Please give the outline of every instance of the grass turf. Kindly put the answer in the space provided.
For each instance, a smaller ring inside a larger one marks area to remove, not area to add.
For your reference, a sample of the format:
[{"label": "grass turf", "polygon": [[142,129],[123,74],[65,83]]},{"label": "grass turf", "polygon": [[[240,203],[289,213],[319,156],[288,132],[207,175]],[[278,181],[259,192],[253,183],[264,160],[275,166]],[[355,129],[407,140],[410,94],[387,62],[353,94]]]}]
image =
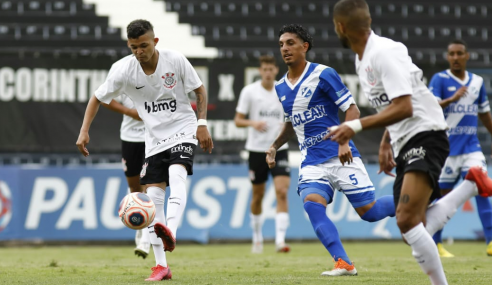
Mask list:
[{"label": "grass turf", "polygon": [[[319,273],[332,267],[332,263],[326,250],[318,243],[291,243],[292,252],[285,254],[275,253],[273,244],[266,244],[262,255],[251,255],[249,244],[203,245],[178,245],[173,253],[168,253],[167,257],[173,274],[172,284],[365,284],[431,284],[412,257],[410,248],[401,242],[345,242],[344,244],[349,255],[355,263],[359,275],[348,277],[321,277]],[[151,274],[150,268],[155,265],[152,253],[145,261],[133,255],[133,247],[127,246],[48,246],[46,247],[8,247],[0,248],[0,284],[149,284],[143,280]],[[459,242],[446,248],[458,257],[442,260],[450,284],[492,284],[492,257],[486,257],[484,242]]]}]

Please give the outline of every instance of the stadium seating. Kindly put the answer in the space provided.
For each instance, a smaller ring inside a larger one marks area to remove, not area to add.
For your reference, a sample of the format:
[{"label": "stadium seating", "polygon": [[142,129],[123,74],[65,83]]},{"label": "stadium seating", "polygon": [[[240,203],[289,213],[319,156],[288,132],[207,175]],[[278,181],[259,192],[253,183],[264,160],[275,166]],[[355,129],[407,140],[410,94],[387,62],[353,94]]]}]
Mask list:
[{"label": "stadium seating", "polygon": [[108,18],[95,15],[95,5],[85,3],[81,0],[1,0],[0,5],[0,52],[31,51],[41,53],[96,53],[112,54],[121,56],[128,54],[124,41],[120,38],[120,29],[108,26]]},{"label": "stadium seating", "polygon": [[[307,27],[315,38],[312,58],[350,57],[350,53],[340,52],[338,40],[334,31],[331,15],[334,3],[320,0],[300,1],[240,1],[234,2],[219,0],[198,1],[194,0],[166,1],[166,10],[179,12],[180,22],[192,24],[193,34],[205,36],[207,46],[218,47],[220,57],[254,57],[265,52],[279,54],[276,44],[277,32],[282,25],[288,23],[299,23]],[[472,50],[477,50],[471,61],[490,63],[489,59],[492,53],[489,37],[488,17],[492,10],[492,2],[484,0],[469,1],[465,4],[461,1],[454,0],[445,2],[435,1],[399,1],[378,0],[369,2],[373,21],[373,29],[379,34],[405,43],[409,47],[411,55],[416,55],[418,60],[443,61],[442,50],[451,39],[459,38],[467,40]]]}]

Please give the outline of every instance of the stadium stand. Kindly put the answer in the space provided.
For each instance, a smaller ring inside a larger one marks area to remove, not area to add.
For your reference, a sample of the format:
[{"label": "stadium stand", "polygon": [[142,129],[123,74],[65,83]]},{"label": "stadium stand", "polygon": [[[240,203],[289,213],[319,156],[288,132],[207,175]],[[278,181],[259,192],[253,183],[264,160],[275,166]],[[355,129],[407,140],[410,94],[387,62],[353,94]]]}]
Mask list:
[{"label": "stadium stand", "polygon": [[[266,52],[278,55],[276,44],[277,31],[283,24],[295,22],[305,25],[315,38],[311,59],[324,60],[331,58],[352,60],[353,54],[340,49],[330,16],[334,2],[314,0],[308,1],[245,1],[233,3],[221,0],[205,1],[186,0],[182,1],[166,1],[166,10],[179,12],[179,20],[183,23],[190,23],[194,34],[206,36],[206,45],[219,48],[219,56],[228,58],[233,57],[247,58],[251,56],[255,57]],[[411,55],[418,61],[430,61],[434,63],[443,60],[441,48],[453,38],[463,38],[474,48],[475,52],[472,56],[472,62],[489,64],[492,52],[489,39],[488,15],[492,12],[492,4],[488,1],[472,1],[464,5],[462,1],[395,1],[375,0],[370,2],[374,30],[379,34],[403,42],[409,47]]]},{"label": "stadium stand", "polygon": [[[256,58],[264,54],[279,56],[277,33],[283,24],[295,22],[303,24],[315,38],[313,50],[308,53],[308,59],[333,66],[343,75],[353,75],[353,52],[341,48],[333,27],[331,15],[335,1],[313,0],[230,1],[222,0],[139,0],[138,5],[132,0],[0,0],[0,56],[7,61],[10,72],[21,67],[53,69],[107,69],[112,62],[130,53],[125,43],[125,28],[129,21],[136,18],[146,18],[153,22],[161,41],[158,45],[179,50],[189,57],[193,65],[205,68],[210,79],[208,87],[211,95],[216,97],[221,87],[217,77],[223,73],[235,73],[224,69],[237,70],[256,65]],[[452,39],[461,38],[469,43],[471,56],[469,68],[489,68],[492,56],[490,17],[492,10],[492,2],[488,0],[470,0],[465,3],[459,0],[409,1],[369,0],[375,33],[406,43],[413,59],[427,74],[442,69],[446,66],[444,46]],[[42,153],[36,154],[24,143],[20,148],[3,148],[0,157],[0,164],[30,164],[69,165],[75,163],[83,164],[116,162],[120,159],[115,151],[104,154],[108,149],[95,149],[90,159],[73,158],[72,145],[56,146],[60,153],[50,154],[49,147],[43,148]],[[220,154],[220,148],[215,149],[216,156],[197,156],[196,162],[233,163],[240,161],[237,149],[244,148],[241,140],[233,143],[224,143],[224,152]],[[235,102],[231,101],[219,114],[210,111],[212,120],[231,120]],[[364,142],[368,149],[377,150],[377,134],[365,137],[369,143]],[[492,140],[481,126],[478,133],[483,146],[490,144]],[[242,71],[236,74],[233,87],[238,96],[242,83],[239,77],[243,75]],[[3,109],[25,108],[15,101],[5,103]],[[52,62],[53,58],[68,58],[65,64]],[[85,106],[79,105],[74,113],[80,115]],[[42,107],[52,111],[55,107],[45,103]],[[23,113],[29,122],[37,120]],[[371,113],[360,104],[363,114]],[[105,146],[116,145],[105,140]],[[29,59],[28,64],[16,59]],[[14,142],[25,138],[20,134]],[[43,59],[39,62],[32,59]]]}]

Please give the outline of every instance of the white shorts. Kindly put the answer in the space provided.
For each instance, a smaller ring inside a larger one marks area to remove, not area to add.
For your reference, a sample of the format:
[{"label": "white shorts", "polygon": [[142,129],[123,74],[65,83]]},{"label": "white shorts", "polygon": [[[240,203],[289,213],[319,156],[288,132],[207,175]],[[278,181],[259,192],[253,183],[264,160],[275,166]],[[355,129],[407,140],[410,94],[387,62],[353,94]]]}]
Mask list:
[{"label": "white shorts", "polygon": [[444,167],[442,169],[439,179],[439,185],[441,189],[452,189],[458,181],[460,177],[465,177],[470,167],[480,165],[486,170],[487,169],[486,162],[485,158],[483,153],[479,151],[455,156],[450,156],[446,159]]},{"label": "white shorts", "polygon": [[359,157],[353,157],[353,163],[342,165],[337,156],[324,163],[313,166],[309,165],[300,169],[299,177],[298,190],[299,195],[303,198],[311,193],[318,194],[324,197],[328,203],[331,203],[335,190],[343,192],[351,203],[355,209],[373,202],[375,199],[374,191],[375,189],[363,164]]}]

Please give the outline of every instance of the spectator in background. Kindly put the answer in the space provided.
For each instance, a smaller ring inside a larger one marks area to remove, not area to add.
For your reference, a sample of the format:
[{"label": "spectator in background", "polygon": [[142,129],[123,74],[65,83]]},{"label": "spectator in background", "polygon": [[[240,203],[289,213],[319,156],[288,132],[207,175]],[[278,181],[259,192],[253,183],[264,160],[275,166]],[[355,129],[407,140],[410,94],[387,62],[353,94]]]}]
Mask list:
[{"label": "spectator in background", "polygon": [[[450,153],[446,161],[439,178],[439,185],[443,196],[449,193],[454,187],[460,178],[465,178],[470,168],[479,164],[486,172],[486,161],[477,136],[477,115],[490,134],[492,134],[492,117],[483,78],[466,70],[466,64],[470,57],[466,43],[461,40],[454,40],[447,46],[447,59],[449,63],[449,69],[435,74],[430,82],[429,87],[438,100],[440,105],[443,109],[446,120],[449,127],[448,134],[450,146]],[[483,228],[487,246],[486,254],[492,257],[492,208],[488,197],[475,196],[478,212]],[[441,257],[453,257],[454,255],[447,251],[442,244],[442,230],[438,230],[433,237]]]},{"label": "spectator in background", "polygon": [[277,166],[270,170],[265,160],[265,152],[280,132],[283,124],[283,109],[275,91],[274,86],[278,68],[274,56],[263,56],[259,58],[260,64],[259,71],[262,79],[246,86],[241,91],[234,120],[237,127],[248,127],[248,136],[245,147],[249,154],[249,176],[251,180],[253,189],[250,218],[253,231],[252,242],[252,253],[263,253],[263,241],[262,228],[263,224],[262,211],[262,202],[265,191],[266,182],[270,173],[273,178],[277,201],[277,213],[275,219],[275,243],[277,252],[289,252],[290,248],[285,242],[285,237],[289,222],[287,194],[290,182],[290,171],[288,159],[288,145],[286,144],[280,148],[277,154]]}]

